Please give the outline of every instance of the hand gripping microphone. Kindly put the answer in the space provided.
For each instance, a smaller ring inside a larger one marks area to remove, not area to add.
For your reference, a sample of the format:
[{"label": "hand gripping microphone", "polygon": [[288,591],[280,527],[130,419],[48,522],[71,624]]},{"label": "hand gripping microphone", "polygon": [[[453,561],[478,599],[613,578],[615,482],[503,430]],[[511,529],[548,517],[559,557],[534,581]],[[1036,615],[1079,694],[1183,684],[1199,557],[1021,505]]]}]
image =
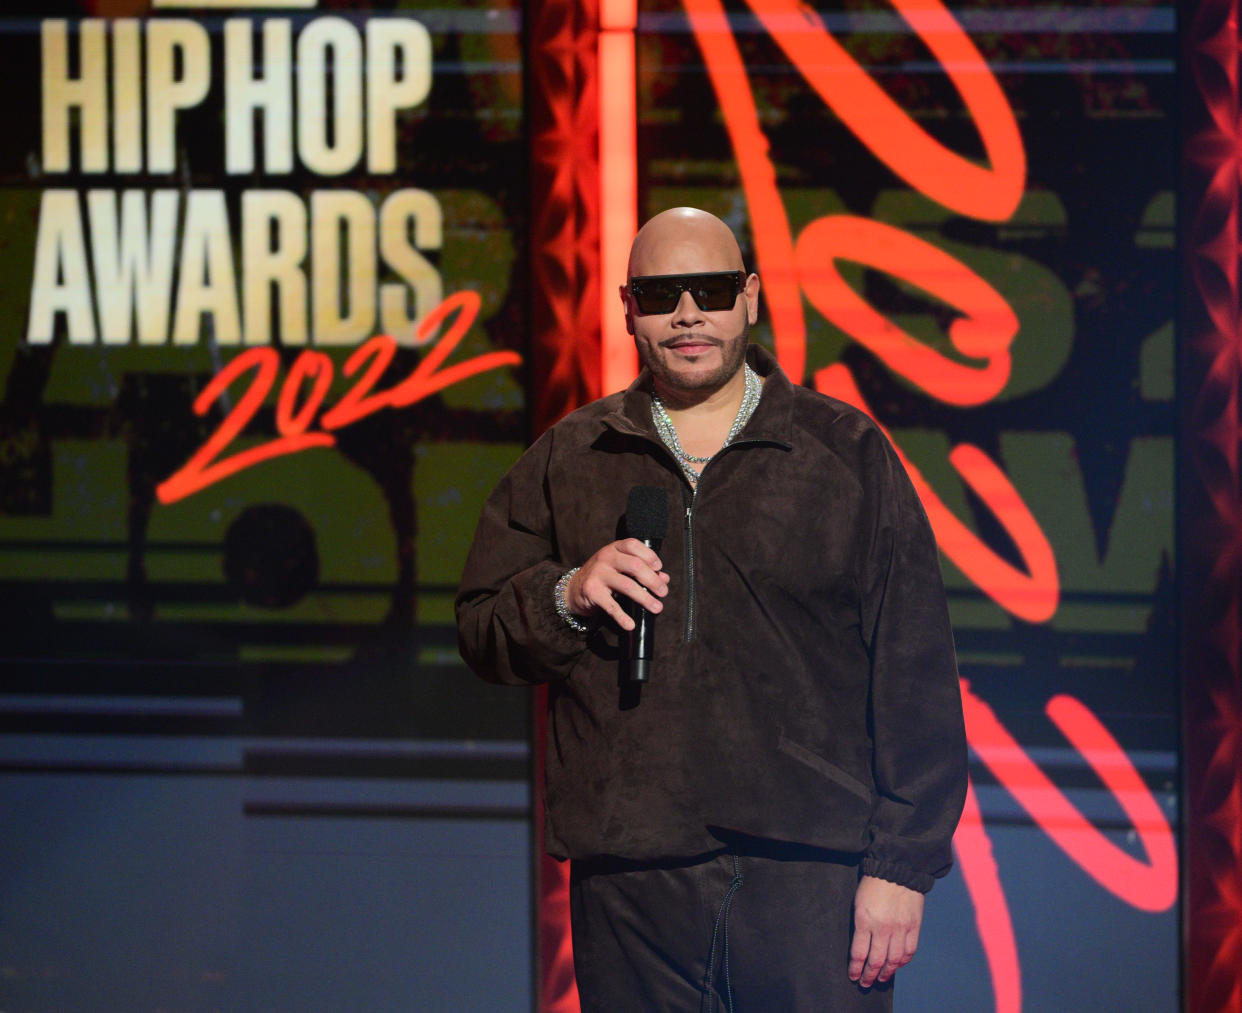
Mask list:
[{"label": "hand gripping microphone", "polygon": [[[668,499],[666,489],[646,486],[634,486],[629,493],[625,521],[627,536],[638,539],[657,552],[667,532],[668,520]],[[630,681],[638,683],[648,682],[654,646],[654,615],[634,602],[630,611],[636,627],[629,635],[630,661]]]}]

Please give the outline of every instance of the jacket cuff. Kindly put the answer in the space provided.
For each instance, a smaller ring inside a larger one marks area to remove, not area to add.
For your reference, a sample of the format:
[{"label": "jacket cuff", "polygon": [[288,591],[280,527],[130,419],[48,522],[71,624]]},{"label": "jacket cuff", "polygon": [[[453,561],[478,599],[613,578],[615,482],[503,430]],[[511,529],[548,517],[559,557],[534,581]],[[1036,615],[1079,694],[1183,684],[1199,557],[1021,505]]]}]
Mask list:
[{"label": "jacket cuff", "polygon": [[586,624],[588,628],[580,630],[572,626],[558,613],[555,595],[556,585],[565,571],[559,566],[545,564],[534,574],[525,590],[525,605],[529,609],[532,628],[539,640],[556,650],[578,652],[584,645],[594,624]]},{"label": "jacket cuff", "polygon": [[590,625],[583,619],[575,615],[570,611],[566,598],[568,584],[575,574],[579,571],[580,567],[575,567],[564,572],[555,583],[553,595],[555,610],[564,622],[577,633],[586,635],[590,630]]},{"label": "jacket cuff", "polygon": [[930,891],[934,883],[934,876],[920,872],[903,862],[887,861],[866,855],[861,861],[861,871],[863,875],[879,878],[916,891],[925,894]]}]

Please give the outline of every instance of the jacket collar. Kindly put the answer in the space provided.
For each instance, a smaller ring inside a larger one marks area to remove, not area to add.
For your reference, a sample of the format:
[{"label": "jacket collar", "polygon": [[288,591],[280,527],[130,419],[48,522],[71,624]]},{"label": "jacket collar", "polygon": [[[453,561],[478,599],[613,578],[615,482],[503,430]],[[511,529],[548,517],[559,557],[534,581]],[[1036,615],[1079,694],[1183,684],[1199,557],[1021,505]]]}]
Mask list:
[{"label": "jacket collar", "polygon": [[[794,388],[775,358],[765,347],[750,343],[746,355],[747,362],[764,380],[763,392],[755,412],[738,437],[738,441],[774,443],[787,448],[792,447]],[[645,367],[623,394],[620,407],[603,418],[604,424],[620,432],[660,442],[651,420],[651,384],[649,371]]]}]

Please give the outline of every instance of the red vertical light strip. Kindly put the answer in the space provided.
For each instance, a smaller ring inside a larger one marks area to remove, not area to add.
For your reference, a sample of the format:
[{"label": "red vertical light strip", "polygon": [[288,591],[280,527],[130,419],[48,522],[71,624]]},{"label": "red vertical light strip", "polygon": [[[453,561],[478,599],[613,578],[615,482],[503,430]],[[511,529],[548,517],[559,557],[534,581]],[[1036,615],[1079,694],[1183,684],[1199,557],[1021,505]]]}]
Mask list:
[{"label": "red vertical light strip", "polygon": [[[526,7],[527,110],[531,173],[531,362],[532,428],[537,435],[572,409],[600,396],[599,283],[598,12],[595,0],[537,0]],[[532,800],[534,819],[534,876],[536,1009],[543,1013],[577,1013],[580,1007],[574,977],[568,907],[568,867],[545,856],[543,830],[543,788],[547,692],[534,694]]]},{"label": "red vertical light strip", "polygon": [[1185,1007],[1189,1013],[1242,1012],[1242,500],[1239,444],[1242,434],[1239,400],[1242,327],[1239,323],[1239,180],[1242,169],[1242,129],[1240,125],[1238,0],[1201,0],[1187,10],[1184,63],[1188,70],[1182,106],[1185,144],[1182,182],[1184,291],[1179,359],[1182,447],[1178,494],[1181,526],[1179,551],[1182,595],[1184,842]]},{"label": "red vertical light strip", "polygon": [[[624,281],[628,245],[636,228],[635,0],[580,0],[536,0],[527,7],[528,117],[532,174],[532,349],[533,430],[538,434],[574,408],[628,383],[636,372],[636,358],[619,312],[605,312],[616,307],[616,287]],[[544,751],[546,744],[546,691],[535,694],[533,744],[533,810],[535,818],[535,868],[537,1008],[541,1013],[577,1013],[580,1007],[574,977],[568,903],[568,867],[544,855],[543,820]],[[601,332],[601,309],[608,328]]]},{"label": "red vertical light strip", "polygon": [[538,0],[528,8],[527,35],[528,92],[527,110],[531,168],[531,381],[534,431],[538,434],[569,411],[599,396],[599,305],[597,300],[599,171],[597,137],[597,17],[594,0]]},{"label": "red vertical light strip", "polygon": [[638,372],[637,356],[620,311],[618,287],[625,282],[629,246],[637,228],[636,103],[636,67],[635,32],[637,16],[637,0],[602,0],[599,42],[600,79],[608,85],[599,89],[600,235],[600,296],[602,345],[601,384],[604,394],[625,388]]}]

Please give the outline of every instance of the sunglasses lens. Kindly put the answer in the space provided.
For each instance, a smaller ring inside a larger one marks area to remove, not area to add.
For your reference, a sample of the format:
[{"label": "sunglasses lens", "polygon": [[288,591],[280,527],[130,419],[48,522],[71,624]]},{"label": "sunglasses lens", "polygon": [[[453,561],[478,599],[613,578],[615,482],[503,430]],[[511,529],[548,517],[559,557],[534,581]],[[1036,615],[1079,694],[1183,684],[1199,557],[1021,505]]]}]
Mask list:
[{"label": "sunglasses lens", "polygon": [[695,301],[701,310],[721,310],[731,308],[738,292],[736,275],[715,275],[696,280],[689,289]]},{"label": "sunglasses lens", "polygon": [[672,312],[675,308],[683,290],[682,279],[676,275],[665,278],[644,279],[640,287],[634,286],[634,294],[640,310],[645,314],[662,314]]},{"label": "sunglasses lens", "polygon": [[688,291],[700,309],[706,311],[731,308],[741,287],[741,276],[737,271],[711,274],[654,276],[631,279],[630,288],[640,312],[644,314],[663,314],[672,312],[676,307],[683,291]]}]

